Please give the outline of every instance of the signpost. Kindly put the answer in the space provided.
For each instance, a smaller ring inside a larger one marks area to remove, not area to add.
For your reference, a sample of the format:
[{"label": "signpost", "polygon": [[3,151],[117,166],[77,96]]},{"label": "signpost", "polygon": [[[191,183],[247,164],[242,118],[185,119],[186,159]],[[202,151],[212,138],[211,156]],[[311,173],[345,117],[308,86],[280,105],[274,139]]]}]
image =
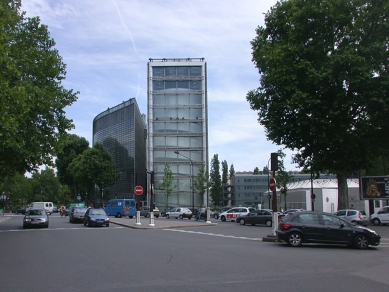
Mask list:
[{"label": "signpost", "polygon": [[141,186],[136,186],[134,189],[134,193],[137,195],[142,195],[143,193],[143,187]]}]

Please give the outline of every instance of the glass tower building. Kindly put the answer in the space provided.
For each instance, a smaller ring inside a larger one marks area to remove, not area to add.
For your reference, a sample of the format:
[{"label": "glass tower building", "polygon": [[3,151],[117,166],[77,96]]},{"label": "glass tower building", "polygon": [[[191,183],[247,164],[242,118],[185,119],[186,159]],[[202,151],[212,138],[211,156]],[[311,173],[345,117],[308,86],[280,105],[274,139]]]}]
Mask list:
[{"label": "glass tower building", "polygon": [[[116,165],[120,172],[120,179],[115,185],[106,188],[109,194],[109,198],[135,198],[134,189],[136,185],[141,185],[145,190],[146,184],[146,122],[145,115],[140,113],[135,97],[112,108],[109,108],[95,117],[93,123],[93,144],[100,142],[111,155]],[[145,193],[141,196],[137,196],[138,201],[143,201],[146,197]]]},{"label": "glass tower building", "polygon": [[[147,70],[148,78],[148,138],[147,142],[148,152],[148,171],[154,171],[154,202],[158,207],[173,206],[183,206],[197,208],[206,203],[207,194],[200,195],[194,188],[194,180],[200,169],[208,170],[208,128],[207,105],[207,86],[206,63],[203,58],[187,58],[185,59],[149,59]],[[172,193],[168,195],[164,189],[160,186],[163,181],[165,166],[169,165],[173,175],[173,188]]]}]

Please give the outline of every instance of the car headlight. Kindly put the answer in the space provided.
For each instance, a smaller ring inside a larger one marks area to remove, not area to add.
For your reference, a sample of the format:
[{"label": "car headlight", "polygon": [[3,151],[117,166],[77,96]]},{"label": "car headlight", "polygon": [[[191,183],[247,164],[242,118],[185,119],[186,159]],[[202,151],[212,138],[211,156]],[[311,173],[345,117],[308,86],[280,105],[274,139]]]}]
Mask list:
[{"label": "car headlight", "polygon": [[31,221],[31,219],[29,218],[24,218],[24,221],[27,222]]},{"label": "car headlight", "polygon": [[91,217],[90,219],[91,221],[95,221],[96,219]]},{"label": "car headlight", "polygon": [[108,217],[104,220],[109,221],[110,219]]}]

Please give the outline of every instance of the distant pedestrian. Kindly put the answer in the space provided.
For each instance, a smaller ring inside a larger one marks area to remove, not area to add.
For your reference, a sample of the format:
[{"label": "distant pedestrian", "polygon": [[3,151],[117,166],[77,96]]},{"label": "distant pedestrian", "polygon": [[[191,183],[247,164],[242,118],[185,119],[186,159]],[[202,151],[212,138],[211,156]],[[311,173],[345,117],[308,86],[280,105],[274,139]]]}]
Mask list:
[{"label": "distant pedestrian", "polygon": [[355,209],[352,203],[350,209]]}]

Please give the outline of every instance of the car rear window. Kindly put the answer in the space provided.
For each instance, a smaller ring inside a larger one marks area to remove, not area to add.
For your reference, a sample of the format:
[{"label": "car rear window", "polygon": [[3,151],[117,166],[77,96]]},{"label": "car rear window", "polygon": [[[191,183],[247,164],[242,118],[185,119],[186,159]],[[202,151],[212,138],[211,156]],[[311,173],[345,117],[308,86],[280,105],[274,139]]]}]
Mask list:
[{"label": "car rear window", "polygon": [[362,214],[360,215],[366,215],[366,212],[364,211],[358,211]]},{"label": "car rear window", "polygon": [[346,216],[353,216],[357,214],[357,211],[348,211],[348,215]]}]

